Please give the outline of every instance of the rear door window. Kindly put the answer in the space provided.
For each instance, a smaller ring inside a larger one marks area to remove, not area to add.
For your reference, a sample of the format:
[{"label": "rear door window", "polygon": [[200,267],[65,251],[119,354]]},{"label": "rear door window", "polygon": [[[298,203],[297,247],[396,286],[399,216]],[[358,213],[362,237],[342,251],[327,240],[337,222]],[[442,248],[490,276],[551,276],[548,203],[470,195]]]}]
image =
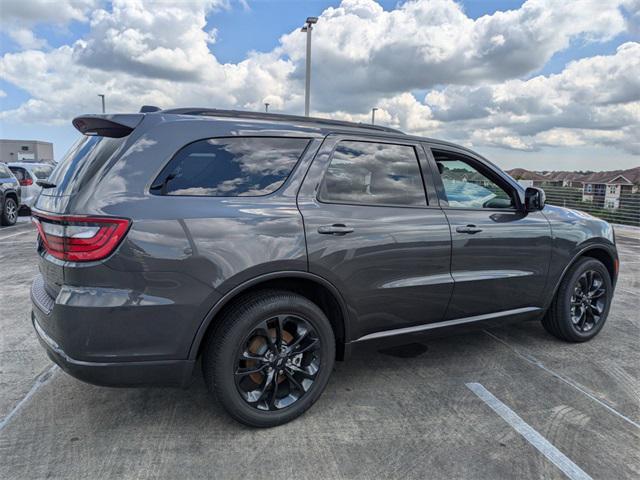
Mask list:
[{"label": "rear door window", "polygon": [[165,167],[151,186],[151,193],[158,195],[191,196],[262,196],[276,191],[286,180],[310,141],[306,138],[252,137],[233,137],[231,138],[214,138],[197,141],[183,147]]},{"label": "rear door window", "polygon": [[336,147],[319,192],[319,200],[328,203],[422,207],[427,206],[426,195],[416,152],[414,146],[360,141],[342,141]]}]

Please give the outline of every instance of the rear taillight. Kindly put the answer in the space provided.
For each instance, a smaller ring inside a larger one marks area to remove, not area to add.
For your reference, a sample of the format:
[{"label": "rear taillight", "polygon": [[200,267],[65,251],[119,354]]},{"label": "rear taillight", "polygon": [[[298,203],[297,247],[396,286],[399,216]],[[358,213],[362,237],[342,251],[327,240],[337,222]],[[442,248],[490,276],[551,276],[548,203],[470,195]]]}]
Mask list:
[{"label": "rear taillight", "polygon": [[29,186],[33,185],[33,180],[30,178],[26,178],[28,179],[23,179],[19,181],[19,182],[21,186]]},{"label": "rear taillight", "polygon": [[96,261],[104,259],[114,251],[128,231],[131,221],[127,219],[119,218],[95,216],[60,216],[46,215],[34,212],[33,221],[37,227],[44,249],[54,257],[64,261],[83,262]]}]

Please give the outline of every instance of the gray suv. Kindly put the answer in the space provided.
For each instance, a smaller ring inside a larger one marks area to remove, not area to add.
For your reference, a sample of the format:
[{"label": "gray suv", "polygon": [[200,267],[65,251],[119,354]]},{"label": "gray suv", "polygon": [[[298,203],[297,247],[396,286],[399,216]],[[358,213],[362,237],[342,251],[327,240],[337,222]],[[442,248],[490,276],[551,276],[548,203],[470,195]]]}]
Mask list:
[{"label": "gray suv", "polygon": [[157,110],[145,106],[144,113],[80,116],[72,122],[83,135],[48,178],[32,212],[39,231],[39,274],[32,285],[33,325],[48,355],[68,373],[86,382],[114,386],[158,384],[188,386],[196,363],[201,362],[206,384],[232,417],[245,424],[262,427],[278,425],[297,417],[313,404],[325,388],[335,360],[347,359],[354,348],[367,342],[412,342],[416,336],[537,318],[552,335],[572,343],[591,339],[604,327],[619,269],[612,226],[582,212],[546,205],[543,190],[524,187],[478,154],[451,143],[407,135],[390,128],[293,116],[204,109]]},{"label": "gray suv", "polygon": [[5,226],[9,226],[13,225],[17,222],[21,197],[21,188],[18,181],[6,164],[0,162],[0,225]]}]

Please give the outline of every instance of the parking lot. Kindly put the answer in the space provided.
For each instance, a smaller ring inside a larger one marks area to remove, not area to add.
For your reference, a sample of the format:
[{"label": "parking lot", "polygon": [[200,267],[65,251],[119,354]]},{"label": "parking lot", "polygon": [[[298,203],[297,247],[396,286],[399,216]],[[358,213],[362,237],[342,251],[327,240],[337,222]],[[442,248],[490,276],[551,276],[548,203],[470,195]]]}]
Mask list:
[{"label": "parking lot", "polygon": [[[230,420],[208,394],[197,373],[190,389],[115,389],[90,386],[68,376],[50,362],[38,344],[29,319],[29,285],[36,271],[35,232],[27,221],[0,231],[0,479],[62,478],[67,479],[137,478],[365,478],[588,478],[625,479],[640,478],[640,235],[637,230],[617,228],[621,273],[609,321],[597,339],[585,344],[565,344],[548,335],[537,321],[378,351],[373,349],[358,351],[348,363],[338,363],[325,393],[306,415],[287,425],[268,430],[251,430]],[[521,422],[498,415],[501,407],[511,410]],[[565,456],[552,462],[548,446]],[[528,425],[529,436],[517,432],[522,423]]]}]

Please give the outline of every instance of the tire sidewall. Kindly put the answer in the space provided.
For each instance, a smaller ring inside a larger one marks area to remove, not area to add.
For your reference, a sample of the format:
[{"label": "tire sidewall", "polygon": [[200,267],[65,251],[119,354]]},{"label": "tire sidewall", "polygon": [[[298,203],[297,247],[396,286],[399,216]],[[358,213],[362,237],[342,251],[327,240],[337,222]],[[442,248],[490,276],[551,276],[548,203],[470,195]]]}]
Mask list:
[{"label": "tire sidewall", "polygon": [[[18,212],[17,211],[18,205],[17,207],[17,202],[14,201],[13,198],[6,198],[2,210],[2,224],[6,226],[14,225],[17,221]],[[8,216],[8,210],[7,208],[9,204],[12,204],[16,210],[16,216],[15,220],[11,221]]]},{"label": "tire sidewall", "polygon": [[[586,341],[596,336],[603,327],[607,320],[613,297],[613,288],[608,270],[601,262],[595,259],[584,259],[577,263],[570,271],[565,280],[559,292],[559,305],[562,318],[559,324],[562,333],[574,341]],[[581,332],[576,329],[571,321],[570,312],[570,304],[573,293],[574,285],[582,274],[588,270],[593,270],[598,272],[602,276],[606,290],[606,305],[600,321],[589,332]]]},{"label": "tire sidewall", "polygon": [[[214,363],[212,367],[214,393],[228,412],[239,421],[255,426],[274,426],[287,422],[300,415],[314,403],[325,388],[333,368],[335,356],[335,342],[331,325],[322,311],[313,303],[302,297],[289,294],[285,296],[274,296],[265,301],[260,302],[237,318],[230,319],[233,323],[223,341],[218,343],[213,353]],[[237,390],[233,373],[236,367],[238,351],[247,334],[260,323],[277,315],[287,315],[287,314],[301,317],[312,325],[321,341],[321,366],[315,381],[309,391],[299,400],[292,405],[279,411],[260,411],[246,403]]]}]

